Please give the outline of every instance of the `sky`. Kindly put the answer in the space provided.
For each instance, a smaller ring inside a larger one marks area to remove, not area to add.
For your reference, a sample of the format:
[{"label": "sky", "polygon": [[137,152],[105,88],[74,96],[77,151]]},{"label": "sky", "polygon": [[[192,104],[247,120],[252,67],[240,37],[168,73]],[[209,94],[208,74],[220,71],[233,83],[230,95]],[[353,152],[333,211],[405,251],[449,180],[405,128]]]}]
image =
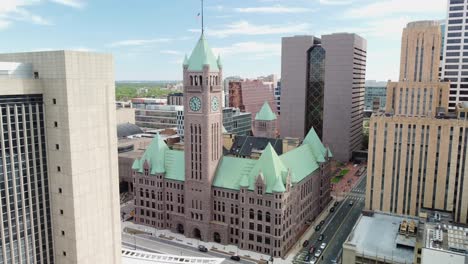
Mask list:
[{"label": "sky", "polygon": [[[117,80],[181,80],[184,54],[190,54],[200,35],[201,21],[197,15],[200,11],[200,0],[0,0],[0,53],[48,50],[77,50],[110,53],[114,55]],[[320,35],[341,32],[355,33],[365,38],[368,44],[368,55],[366,79],[384,81],[398,78],[402,28],[410,21],[445,19],[447,0],[217,0],[205,0],[205,30],[208,41],[216,55],[221,55],[225,77],[236,75],[249,78],[271,74],[281,75],[281,37],[297,35]]]}]

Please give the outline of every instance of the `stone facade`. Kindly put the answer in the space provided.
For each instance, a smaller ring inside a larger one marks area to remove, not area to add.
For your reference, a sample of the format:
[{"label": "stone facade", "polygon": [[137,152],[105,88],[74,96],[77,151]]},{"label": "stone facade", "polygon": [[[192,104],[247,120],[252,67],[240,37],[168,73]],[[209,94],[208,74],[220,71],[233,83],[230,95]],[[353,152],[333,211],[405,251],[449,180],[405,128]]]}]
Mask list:
[{"label": "stone facade", "polygon": [[[216,60],[202,35],[190,58],[185,58],[184,69],[185,136],[184,151],[169,149],[158,134],[141,158],[136,160],[132,167],[133,171],[135,206],[135,222],[161,229],[167,229],[183,234],[188,237],[225,244],[234,244],[242,248],[282,258],[300,236],[306,222],[314,220],[330,201],[330,151],[324,147],[314,131],[310,131],[301,146],[279,156],[270,143],[263,151],[258,159],[253,159],[229,156],[223,156],[222,107],[214,102],[221,102],[221,93],[222,67],[220,59]],[[259,115],[271,118],[276,118],[270,109],[271,114]]]},{"label": "stone facade", "polygon": [[136,223],[146,225],[160,229],[169,229],[174,232],[183,234],[188,237],[225,244],[234,244],[241,248],[279,257],[283,257],[300,236],[306,222],[314,220],[331,200],[330,191],[330,166],[328,162],[320,166],[320,169],[298,184],[288,188],[285,193],[265,194],[265,184],[259,181],[253,191],[243,187],[237,191],[208,186],[209,191],[200,193],[205,197],[202,201],[208,201],[209,211],[203,207],[198,211],[189,211],[192,206],[196,207],[196,200],[190,198],[192,194],[186,194],[186,188],[193,188],[183,181],[167,180],[163,174],[153,175],[149,174],[150,168],[148,163],[143,173],[134,172],[135,218]]}]

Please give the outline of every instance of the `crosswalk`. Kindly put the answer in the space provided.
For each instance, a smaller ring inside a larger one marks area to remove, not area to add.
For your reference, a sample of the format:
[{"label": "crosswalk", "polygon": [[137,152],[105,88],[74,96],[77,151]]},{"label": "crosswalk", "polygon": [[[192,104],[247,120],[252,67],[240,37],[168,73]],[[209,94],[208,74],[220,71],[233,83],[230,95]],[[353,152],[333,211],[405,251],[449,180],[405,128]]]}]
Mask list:
[{"label": "crosswalk", "polygon": [[354,193],[360,193],[365,194],[366,191],[362,189],[356,189],[351,191]]}]

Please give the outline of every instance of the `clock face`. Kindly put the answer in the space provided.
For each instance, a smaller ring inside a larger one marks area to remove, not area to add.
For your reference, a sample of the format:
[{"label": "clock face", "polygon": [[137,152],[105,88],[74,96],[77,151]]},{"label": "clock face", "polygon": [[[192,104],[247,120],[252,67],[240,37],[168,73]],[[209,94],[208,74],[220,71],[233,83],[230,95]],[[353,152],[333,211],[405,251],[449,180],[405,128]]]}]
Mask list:
[{"label": "clock face", "polygon": [[201,99],[199,97],[193,96],[195,97],[191,97],[189,102],[189,106],[192,111],[196,112],[200,111],[201,107]]},{"label": "clock face", "polygon": [[214,112],[218,111],[219,107],[219,102],[218,97],[214,96],[211,101],[211,107],[213,112]]}]

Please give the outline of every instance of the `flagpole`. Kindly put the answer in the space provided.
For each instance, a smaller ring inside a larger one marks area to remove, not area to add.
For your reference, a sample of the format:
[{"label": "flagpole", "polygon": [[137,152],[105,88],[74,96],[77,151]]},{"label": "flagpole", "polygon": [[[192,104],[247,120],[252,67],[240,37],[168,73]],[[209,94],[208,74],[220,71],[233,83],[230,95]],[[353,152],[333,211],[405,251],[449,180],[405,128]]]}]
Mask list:
[{"label": "flagpole", "polygon": [[204,33],[204,9],[203,0],[201,0],[201,12],[202,28],[202,36]]}]

